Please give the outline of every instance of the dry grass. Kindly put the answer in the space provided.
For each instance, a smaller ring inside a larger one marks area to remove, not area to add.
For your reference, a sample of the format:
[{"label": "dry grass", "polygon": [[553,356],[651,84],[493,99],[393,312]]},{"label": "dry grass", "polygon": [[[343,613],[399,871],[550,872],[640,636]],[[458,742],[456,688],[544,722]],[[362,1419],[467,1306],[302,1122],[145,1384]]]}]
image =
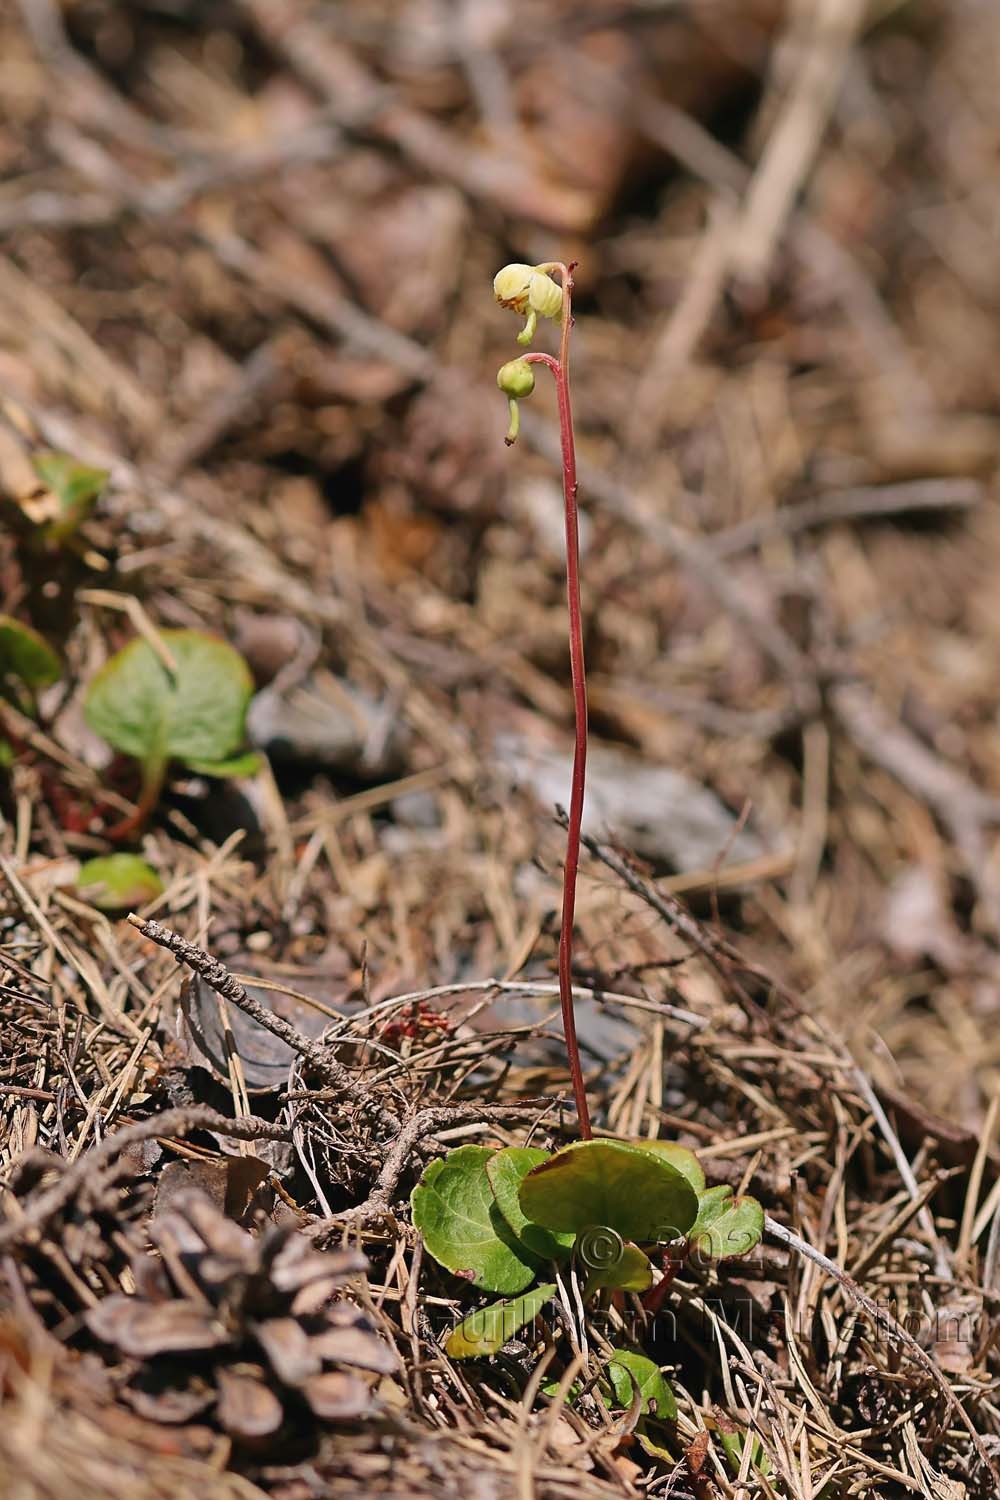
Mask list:
[{"label": "dry grass", "polygon": [[[6,610],[38,609],[66,655],[68,677],[35,723],[0,700],[5,735],[21,749],[1,804],[3,1297],[24,1336],[59,1336],[7,1390],[0,1448],[3,1493],[270,1494],[291,1500],[327,1493],[621,1494],[990,1495],[997,1462],[997,1041],[1000,625],[994,471],[1000,404],[993,274],[1000,20],[989,5],[833,6],[715,5],[687,18],[643,5],[498,4],[495,21],[443,28],[417,7],[236,2],[210,9],[23,0],[0,20],[0,233],[0,555]],[[593,783],[636,792],[582,875],[577,966],[590,1089],[604,1130],[677,1135],[851,1280],[846,1283],[773,1234],[755,1261],[679,1287],[676,1339],[656,1344],[681,1399],[674,1467],[648,1459],[618,1431],[524,1404],[525,1364],[490,1372],[447,1365],[430,1336],[455,1308],[455,1286],[421,1259],[401,1205],[422,1159],[446,1141],[565,1137],[553,967],[562,834],[529,768],[566,752],[570,724],[552,416],[541,393],[511,462],[491,372],[509,350],[487,290],[499,263],[555,250],[582,260],[574,353],[593,729],[601,745]],[[114,1400],[88,1406],[78,1376],[81,1309],[122,1281],[164,1167],[185,1161],[218,1177],[220,1153],[270,1154],[279,1176],[249,1212],[295,1212],[314,1231],[347,1212],[372,1261],[371,1295],[407,1366],[378,1423],[278,1467],[258,1455],[150,1450]],[[80,685],[137,626],[211,628],[241,645],[293,751],[240,788],[176,784],[142,843],[166,890],[147,913],[220,960],[303,1034],[303,1050],[267,1054],[282,1091],[257,1094],[238,1016],[216,1077],[197,1065],[180,1013],[219,1014],[161,946],[78,901],[71,880],[133,795],[81,725]],[[23,573],[16,522],[43,445],[110,467],[113,478],[60,598]],[[771,1464],[730,1473],[714,1438],[720,1414],[761,1441]],[[269,1121],[271,1146],[204,1129],[208,1109]],[[712,790],[722,833],[682,843],[696,788]],[[643,808],[637,788],[664,767],[691,779]],[[151,1138],[117,1160],[114,1133],[130,1126]],[[629,888],[615,847],[642,851]]]}]

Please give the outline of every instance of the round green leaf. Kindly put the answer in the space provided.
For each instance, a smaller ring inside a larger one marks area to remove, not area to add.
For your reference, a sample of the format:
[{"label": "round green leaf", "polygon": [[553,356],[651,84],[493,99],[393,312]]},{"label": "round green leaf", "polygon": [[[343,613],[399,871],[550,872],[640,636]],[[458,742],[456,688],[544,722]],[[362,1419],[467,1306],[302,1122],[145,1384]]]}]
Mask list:
[{"label": "round green leaf", "polygon": [[706,1182],[704,1172],[695,1154],[689,1149],[675,1142],[642,1138],[629,1138],[627,1143],[635,1148],[658,1156],[676,1168],[691,1184],[696,1193],[701,1193],[705,1188]]},{"label": "round green leaf", "polygon": [[539,1262],[517,1240],[496,1205],[486,1172],[486,1161],[494,1154],[489,1147],[463,1146],[430,1163],[411,1197],[414,1226],[422,1233],[426,1248],[438,1263],[473,1285],[511,1296],[523,1290],[534,1277]]},{"label": "round green leaf", "polygon": [[114,911],[141,907],[162,893],[163,885],[158,875],[146,862],[137,856],[126,853],[117,853],[109,856],[96,858],[82,865],[75,881],[76,890],[84,900],[104,911]]},{"label": "round green leaf", "polygon": [[572,1144],[532,1170],[522,1181],[519,1196],[521,1208],[529,1220],[551,1230],[577,1232],[594,1225],[612,1230],[624,1239],[639,1242],[667,1241],[685,1236],[695,1218],[698,1199],[686,1177],[663,1159],[620,1142],[593,1140]]},{"label": "round green leaf", "polygon": [[639,1292],[647,1290],[652,1285],[652,1265],[646,1254],[632,1243],[622,1243],[620,1252],[607,1264],[589,1270],[584,1292],[585,1299],[598,1289],[606,1288]]},{"label": "round green leaf", "polygon": [[745,1256],[755,1248],[762,1236],[764,1224],[763,1207],[751,1196],[734,1197],[730,1186],[723,1184],[706,1190],[699,1197],[697,1218],[689,1233],[691,1253],[709,1260],[718,1260]]},{"label": "round green leaf", "polygon": [[146,639],[136,639],[108,661],[91,683],[85,700],[85,715],[91,727],[118,750],[151,765],[175,758],[185,762],[220,762],[242,749],[246,714],[253,687],[250,671],[240,654],[225,642],[193,630],[167,630],[160,637],[176,664],[176,673],[171,673]]},{"label": "round green leaf", "polygon": [[549,1159],[550,1153],[539,1148],[514,1147],[495,1152],[486,1163],[486,1172],[499,1210],[517,1239],[533,1253],[544,1259],[564,1259],[568,1257],[575,1237],[571,1232],[558,1234],[531,1222],[522,1211],[518,1195],[521,1182],[532,1169]]},{"label": "round green leaf", "polygon": [[10,674],[19,678],[33,691],[49,686],[58,680],[62,673],[62,665],[58,655],[42,636],[31,627],[7,615],[0,615],[0,677]]},{"label": "round green leaf", "polygon": [[445,1352],[452,1358],[461,1359],[492,1356],[522,1328],[533,1320],[547,1301],[555,1295],[555,1284],[544,1284],[513,1300],[499,1302],[470,1314],[450,1335],[445,1346]]},{"label": "round green leaf", "polygon": [[631,1408],[638,1387],[642,1414],[670,1420],[676,1417],[676,1403],[672,1390],[655,1363],[643,1355],[625,1350],[615,1350],[607,1367],[607,1374],[617,1402],[623,1407]]}]

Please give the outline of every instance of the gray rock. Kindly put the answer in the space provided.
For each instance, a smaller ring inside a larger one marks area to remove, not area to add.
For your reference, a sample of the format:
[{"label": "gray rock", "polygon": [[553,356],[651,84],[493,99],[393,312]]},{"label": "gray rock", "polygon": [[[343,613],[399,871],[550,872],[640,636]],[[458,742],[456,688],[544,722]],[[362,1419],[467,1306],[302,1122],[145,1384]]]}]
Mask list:
[{"label": "gray rock", "polygon": [[[664,862],[681,872],[711,869],[725,853],[724,866],[755,860],[768,851],[767,845],[749,823],[737,832],[737,819],[713,791],[683,773],[651,764],[613,748],[592,747],[588,758],[587,785],[583,825],[585,832],[595,837],[613,836],[644,857]],[[494,750],[499,764],[517,785],[529,789],[544,808],[568,804],[572,766],[572,756],[539,749],[513,735],[498,736]]]}]

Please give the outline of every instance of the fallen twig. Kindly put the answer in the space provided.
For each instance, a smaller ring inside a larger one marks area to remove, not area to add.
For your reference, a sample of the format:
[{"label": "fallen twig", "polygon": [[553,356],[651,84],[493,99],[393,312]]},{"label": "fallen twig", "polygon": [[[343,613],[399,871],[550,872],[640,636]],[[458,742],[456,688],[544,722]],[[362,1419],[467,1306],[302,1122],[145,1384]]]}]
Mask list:
[{"label": "fallen twig", "polygon": [[250,996],[243,984],[232,975],[222,963],[197,946],[170,929],[132,913],[127,920],[149,940],[166,949],[195,972],[216,993],[236,1005],[262,1027],[278,1037],[299,1054],[347,1100],[373,1112],[380,1124],[396,1133],[400,1128],[400,1122],[395,1114],[373,1098],[369,1090],[332,1056],[327,1048],[307,1037],[288,1022]]},{"label": "fallen twig", "polygon": [[508,1105],[458,1105],[431,1107],[420,1111],[403,1126],[390,1148],[371,1194],[364,1202],[310,1226],[309,1235],[316,1237],[332,1236],[346,1227],[366,1224],[385,1216],[390,1210],[390,1201],[417,1143],[437,1130],[464,1123],[516,1120],[546,1112],[553,1102],[550,1098],[536,1098]]},{"label": "fallen twig", "polygon": [[876,519],[930,511],[950,512],[970,509],[983,501],[983,487],[978,481],[966,478],[930,478],[906,483],[866,486],[828,492],[735,525],[713,535],[708,542],[717,557],[731,557],[754,548],[772,535],[791,535],[817,527],[855,519]]},{"label": "fallen twig", "polygon": [[284,1142],[290,1139],[290,1127],[254,1117],[231,1118],[213,1109],[201,1105],[171,1109],[115,1132],[70,1165],[57,1183],[27,1206],[19,1219],[0,1227],[0,1252],[15,1244],[37,1241],[47,1223],[67,1205],[81,1188],[94,1186],[96,1175],[123,1152],[135,1145],[153,1139],[183,1136],[197,1130],[209,1130],[238,1139],[250,1141],[264,1139]]}]

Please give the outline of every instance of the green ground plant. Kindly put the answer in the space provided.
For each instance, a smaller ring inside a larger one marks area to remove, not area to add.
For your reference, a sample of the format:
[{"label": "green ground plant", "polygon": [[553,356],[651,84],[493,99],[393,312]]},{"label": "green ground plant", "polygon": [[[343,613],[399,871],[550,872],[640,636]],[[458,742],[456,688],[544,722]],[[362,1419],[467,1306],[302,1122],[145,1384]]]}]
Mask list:
[{"label": "green ground plant", "polygon": [[[541,316],[561,320],[560,356],[532,352],[502,366],[497,379],[511,406],[507,443],[515,441],[520,427],[518,402],[534,391],[533,363],[547,366],[555,378],[560,416],[567,546],[567,591],[576,734],[559,950],[560,1000],[581,1140],[552,1153],[535,1147],[463,1146],[430,1163],[412,1194],[413,1219],[432,1258],[470,1287],[502,1295],[502,1300],[469,1313],[449,1335],[445,1352],[458,1359],[491,1357],[553,1303],[563,1306],[566,1274],[585,1305],[605,1294],[640,1294],[656,1307],[686,1259],[713,1261],[748,1255],[759,1242],[765,1221],[760,1203],[723,1185],[709,1186],[695,1154],[678,1143],[644,1139],[593,1139],[576,1033],[571,980],[574,911],[587,752],[587,710],[580,599],[576,469],[568,371],[573,267],[548,264],[505,266],[493,283],[498,302],[527,319],[517,341],[530,345]],[[675,1416],[674,1397],[658,1366],[636,1347],[613,1349],[600,1376],[606,1396],[624,1406],[637,1399],[643,1422]],[[658,1281],[653,1255],[665,1251]],[[656,1447],[647,1428],[641,1435]]]},{"label": "green ground plant", "polygon": [[171,763],[178,763],[198,774],[221,778],[252,775],[258,764],[257,754],[244,750],[246,715],[253,689],[252,676],[242,656],[226,642],[195,630],[169,630],[158,633],[157,648],[146,638],[135,639],[106,662],[88,686],[83,709],[89,726],[118,751],[139,761],[143,786],[135,813],[107,833],[116,840],[134,834],[144,826],[161,793]]}]

